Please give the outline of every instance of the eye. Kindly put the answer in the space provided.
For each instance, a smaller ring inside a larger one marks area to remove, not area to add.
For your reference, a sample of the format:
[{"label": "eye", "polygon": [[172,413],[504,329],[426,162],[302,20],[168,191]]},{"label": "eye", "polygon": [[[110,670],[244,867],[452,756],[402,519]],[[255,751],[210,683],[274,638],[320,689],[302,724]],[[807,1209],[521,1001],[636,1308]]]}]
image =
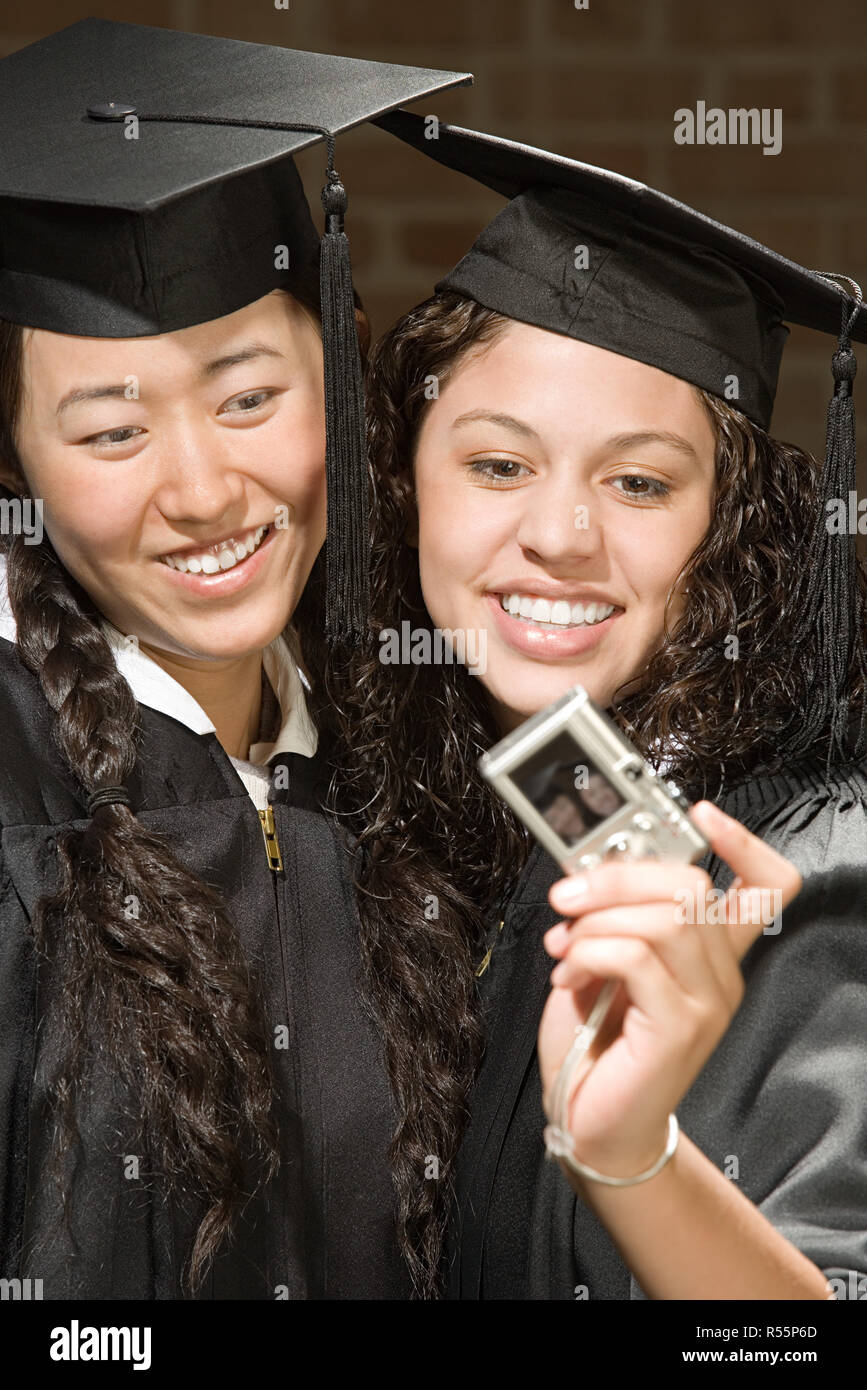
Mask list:
[{"label": "eye", "polygon": [[121,427],[116,429],[100,433],[86,438],[81,443],[100,446],[124,445],[137,435],[145,432],[139,427]]},{"label": "eye", "polygon": [[268,388],[245,394],[235,398],[222,407],[221,413],[241,413],[248,414],[253,413],[277,394],[276,390]]},{"label": "eye", "polygon": [[629,498],[637,500],[650,499],[659,499],[669,495],[670,491],[669,485],[657,479],[646,477],[642,475],[621,475],[611,480],[615,483],[622,482],[630,486],[616,489]]},{"label": "eye", "polygon": [[530,471],[526,466],[513,459],[501,458],[487,458],[473,461],[469,466],[470,473],[496,484],[506,484],[519,479],[523,474]]}]

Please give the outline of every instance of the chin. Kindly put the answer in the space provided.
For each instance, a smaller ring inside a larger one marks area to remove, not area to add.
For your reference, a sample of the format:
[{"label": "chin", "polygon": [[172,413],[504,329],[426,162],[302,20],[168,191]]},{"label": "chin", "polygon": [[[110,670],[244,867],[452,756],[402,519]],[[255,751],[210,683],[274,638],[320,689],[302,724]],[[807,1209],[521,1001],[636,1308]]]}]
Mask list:
[{"label": "chin", "polygon": [[507,671],[493,672],[489,669],[484,681],[490,699],[511,715],[515,723],[519,723],[544,709],[577,684],[583,685],[598,704],[599,681],[594,681],[591,674],[555,666],[537,667],[532,671]]},{"label": "chin", "polygon": [[234,620],[229,631],[226,624],[217,624],[210,630],[193,630],[187,633],[167,633],[152,640],[149,644],[177,655],[215,661],[239,660],[265,648],[282,633],[290,619],[276,618],[270,623],[260,621],[243,625]]}]

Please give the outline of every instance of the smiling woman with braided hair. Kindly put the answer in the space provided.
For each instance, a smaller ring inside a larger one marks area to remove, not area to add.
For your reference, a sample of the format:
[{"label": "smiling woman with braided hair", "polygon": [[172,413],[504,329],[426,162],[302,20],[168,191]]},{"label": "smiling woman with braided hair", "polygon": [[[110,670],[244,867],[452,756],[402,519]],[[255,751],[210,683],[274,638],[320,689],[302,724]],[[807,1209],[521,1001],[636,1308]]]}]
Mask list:
[{"label": "smiling woman with braided hair", "polygon": [[[175,1178],[195,1171],[208,1202],[190,1262],[191,1285],[198,1286],[244,1190],[243,1151],[259,1156],[270,1173],[276,1155],[266,1031],[237,936],[220,895],[180,863],[164,836],[152,833],[132,809],[129,790],[138,759],[136,700],[118,665],[94,604],[62,565],[47,538],[36,546],[20,534],[10,541],[5,559],[9,612],[15,624],[1,629],[7,639],[15,637],[17,659],[32,676],[54,716],[39,733],[52,741],[91,801],[92,813],[84,825],[57,836],[57,886],[39,902],[35,923],[38,954],[57,968],[53,994],[67,1048],[53,1086],[61,1143],[52,1167],[63,1191],[70,1175],[69,1153],[84,1103],[92,1106],[98,1080],[87,1069],[91,1019],[100,1016],[109,1055],[140,1106],[151,1136],[162,1135],[161,1150],[139,1165]],[[23,331],[5,323],[0,329],[0,452],[10,481],[23,492],[27,487],[15,448],[22,381]],[[18,680],[25,702],[9,707],[9,685],[4,686],[6,767],[26,748],[36,690]],[[126,1139],[132,1153],[145,1139],[132,1130]],[[49,839],[33,855],[48,853]],[[7,869],[5,892],[14,891]]]},{"label": "smiling woman with braided hair", "polygon": [[[321,811],[316,672],[358,629],[366,519],[361,355],[368,331],[352,286],[333,133],[461,77],[104,21],[84,20],[0,63],[0,482],[3,486],[0,578],[0,1275],[38,1281],[43,1298],[404,1298],[410,1281],[398,1247],[387,1150],[394,1112],[377,1039],[358,992],[358,945],[339,841]],[[327,139],[325,234],[317,236],[291,151]],[[93,88],[96,73],[133,100],[125,107]]]},{"label": "smiling woman with braided hair", "polygon": [[[0,1090],[4,1114],[0,1230],[3,1276],[41,1278],[45,1297],[401,1297],[408,1286],[393,1232],[393,1201],[386,1154],[392,1104],[373,1035],[357,999],[355,942],[337,843],[317,807],[316,735],[293,661],[292,608],[314,657],[322,647],[322,583],[319,565],[296,603],[324,535],[323,417],[316,317],[297,299],[278,291],[218,321],[121,346],[151,405],[81,401],[54,422],[65,381],[105,380],[118,346],[94,338],[76,355],[63,336],[0,324],[0,450],[8,515],[27,499],[42,498],[46,533],[6,536],[0,560],[0,715],[4,731],[0,786],[0,990]],[[194,383],[204,362],[238,356],[243,360],[217,375],[202,396]],[[185,480],[173,463],[173,410],[185,420]],[[146,437],[149,477],[163,520],[146,513],[140,466]],[[243,559],[205,540],[215,529],[231,533]],[[266,368],[245,343],[271,346],[282,357]],[[349,1197],[358,1163],[370,1170],[363,1196]],[[280,436],[292,438],[293,473],[280,467]],[[225,557],[218,574],[193,574],[212,552]],[[291,525],[265,524],[283,506]],[[203,591],[229,582],[220,601]]]}]

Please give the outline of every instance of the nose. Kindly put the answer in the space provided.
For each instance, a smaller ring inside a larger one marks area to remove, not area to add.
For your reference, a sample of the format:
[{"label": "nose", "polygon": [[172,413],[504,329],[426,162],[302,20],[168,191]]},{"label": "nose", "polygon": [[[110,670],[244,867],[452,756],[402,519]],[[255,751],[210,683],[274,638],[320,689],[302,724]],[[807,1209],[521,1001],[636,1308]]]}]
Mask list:
[{"label": "nose", "polygon": [[577,471],[573,462],[537,479],[533,486],[519,494],[524,503],[517,531],[517,541],[529,558],[550,567],[567,564],[591,557],[599,551],[602,543],[601,525],[594,513],[592,488],[576,475]]},{"label": "nose", "polygon": [[243,471],[239,469],[237,456],[240,440],[224,437],[235,432],[211,430],[207,419],[186,419],[174,429],[165,433],[162,439],[158,462],[159,474],[154,500],[162,515],[174,524],[211,524],[242,508],[245,486]]}]

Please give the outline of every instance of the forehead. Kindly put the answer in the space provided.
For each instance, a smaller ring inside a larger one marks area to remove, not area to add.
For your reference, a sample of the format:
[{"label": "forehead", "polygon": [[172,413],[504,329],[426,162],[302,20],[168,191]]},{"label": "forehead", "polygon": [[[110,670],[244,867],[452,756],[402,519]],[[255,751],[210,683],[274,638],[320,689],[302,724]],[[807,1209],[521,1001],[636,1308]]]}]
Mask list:
[{"label": "forehead", "polygon": [[123,380],[126,375],[201,366],[216,354],[254,339],[265,339],[289,355],[305,325],[312,330],[312,325],[297,303],[281,291],[274,291],[240,310],[214,320],[169,333],[128,338],[101,338],[60,334],[40,329],[26,329],[23,341],[23,371],[25,383],[32,391],[51,390],[66,379],[87,380],[96,374],[102,379]]},{"label": "forehead", "polygon": [[567,336],[511,320],[494,341],[470,353],[457,367],[438,398],[440,421],[475,406],[508,401],[510,413],[525,415],[536,430],[554,433],[566,422],[573,430],[576,419],[588,424],[592,420],[615,422],[617,432],[644,427],[672,428],[675,418],[679,428],[712,437],[712,427],[695,387],[682,379],[638,361]]}]

